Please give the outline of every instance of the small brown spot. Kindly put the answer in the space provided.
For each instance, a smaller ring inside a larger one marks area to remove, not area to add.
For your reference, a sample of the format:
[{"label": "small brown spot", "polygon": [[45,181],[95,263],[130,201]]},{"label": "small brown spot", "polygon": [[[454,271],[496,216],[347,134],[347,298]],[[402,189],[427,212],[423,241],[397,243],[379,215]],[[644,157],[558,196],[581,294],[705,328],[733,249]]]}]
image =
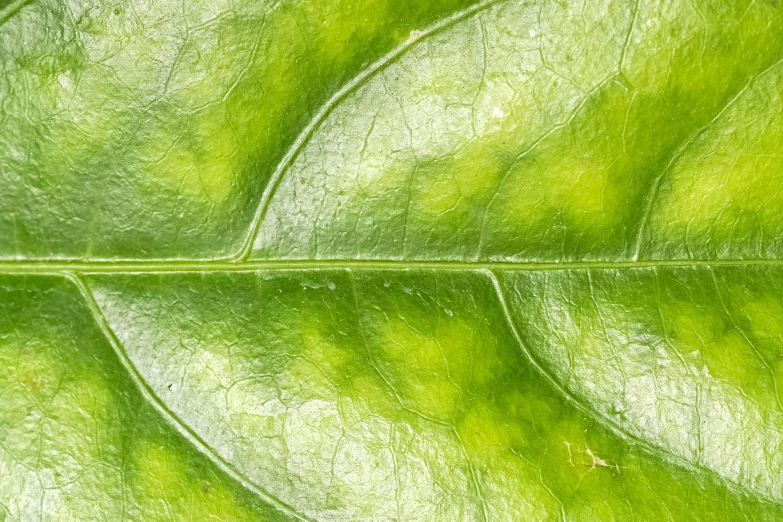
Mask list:
[{"label": "small brown spot", "polygon": [[201,491],[206,495],[210,494],[213,490],[213,486],[207,480],[202,486]]},{"label": "small brown spot", "polygon": [[23,383],[29,390],[33,392],[37,392],[41,390],[45,386],[46,382],[45,378],[39,375],[30,375],[23,378]]}]

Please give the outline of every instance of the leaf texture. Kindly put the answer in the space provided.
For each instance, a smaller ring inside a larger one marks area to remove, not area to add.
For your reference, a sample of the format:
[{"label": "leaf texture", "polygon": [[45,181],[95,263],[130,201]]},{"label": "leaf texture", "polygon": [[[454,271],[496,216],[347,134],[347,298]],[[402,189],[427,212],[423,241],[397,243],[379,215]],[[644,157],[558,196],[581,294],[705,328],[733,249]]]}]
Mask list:
[{"label": "leaf texture", "polygon": [[588,3],[535,0],[189,2],[38,0],[0,3],[0,496],[0,520],[229,520],[407,521],[502,520],[778,520],[783,518],[783,166],[778,144],[783,136],[783,18],[776,1],[603,0]]}]

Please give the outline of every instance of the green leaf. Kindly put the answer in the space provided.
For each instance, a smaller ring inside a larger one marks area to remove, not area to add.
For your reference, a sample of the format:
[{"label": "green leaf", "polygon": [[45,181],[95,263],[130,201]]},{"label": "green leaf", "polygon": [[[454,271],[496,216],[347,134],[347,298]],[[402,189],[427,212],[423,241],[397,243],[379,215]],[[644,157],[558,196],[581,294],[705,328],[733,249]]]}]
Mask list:
[{"label": "green leaf", "polygon": [[37,0],[20,10],[16,1],[0,11],[16,13],[0,27],[0,114],[3,124],[0,152],[3,191],[0,197],[0,256],[34,258],[205,258],[229,256],[241,245],[260,194],[279,161],[323,106],[336,104],[335,93],[387,53],[410,44],[411,32],[429,27],[474,1],[444,0],[307,1],[199,0],[192,2]]},{"label": "green leaf", "polygon": [[783,159],[783,16],[776,1],[708,0],[563,2],[536,0],[197,2],[0,0],[0,520],[200,520],[433,520],[778,520],[783,518]]}]

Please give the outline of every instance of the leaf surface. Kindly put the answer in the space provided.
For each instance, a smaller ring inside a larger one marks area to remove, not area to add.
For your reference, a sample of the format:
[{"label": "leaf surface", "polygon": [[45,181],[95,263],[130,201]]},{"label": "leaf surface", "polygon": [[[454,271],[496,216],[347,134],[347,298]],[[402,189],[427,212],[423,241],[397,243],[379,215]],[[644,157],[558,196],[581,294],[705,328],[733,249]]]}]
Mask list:
[{"label": "leaf surface", "polygon": [[783,136],[783,19],[776,2],[602,0],[589,3],[502,0],[417,2],[92,2],[0,2],[0,471],[0,520],[374,520],[779,520],[783,515],[783,194],[779,145]]}]

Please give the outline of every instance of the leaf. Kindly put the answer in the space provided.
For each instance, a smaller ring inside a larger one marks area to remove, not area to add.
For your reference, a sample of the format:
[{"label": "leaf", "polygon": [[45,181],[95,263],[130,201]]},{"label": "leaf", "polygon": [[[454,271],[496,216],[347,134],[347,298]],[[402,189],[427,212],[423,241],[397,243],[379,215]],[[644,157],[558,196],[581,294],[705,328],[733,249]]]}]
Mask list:
[{"label": "leaf", "polygon": [[783,19],[776,2],[735,1],[463,2],[321,1],[153,3],[148,2],[0,2],[0,258],[0,520],[777,520],[783,517],[783,219],[780,143],[783,136]]},{"label": "leaf", "polygon": [[0,58],[3,132],[0,147],[2,182],[0,233],[4,239],[0,256],[11,258],[206,258],[230,256],[242,242],[259,196],[276,165],[307,124],[342,86],[394,48],[408,44],[411,32],[429,26],[474,1],[438,0],[427,2],[380,0],[370,2],[336,1],[282,2],[203,0],[189,3],[117,0],[103,2],[36,0],[0,26]]}]

